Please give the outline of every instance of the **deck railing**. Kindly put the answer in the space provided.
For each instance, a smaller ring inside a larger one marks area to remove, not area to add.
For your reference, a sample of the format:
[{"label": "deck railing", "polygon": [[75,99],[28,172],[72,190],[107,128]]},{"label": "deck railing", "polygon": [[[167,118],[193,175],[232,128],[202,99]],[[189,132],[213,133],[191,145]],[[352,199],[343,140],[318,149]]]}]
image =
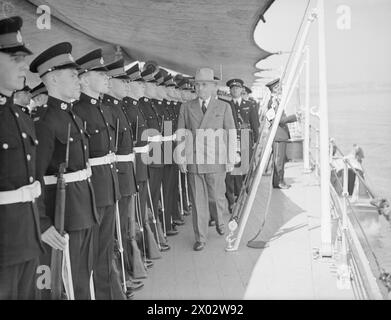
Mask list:
[{"label": "deck railing", "polygon": [[[364,249],[357,235],[350,217],[347,213],[351,207],[350,200],[347,194],[347,167],[350,163],[346,160],[345,164],[343,186],[342,184],[343,194],[341,198],[330,184],[331,170],[330,165],[333,154],[329,139],[328,124],[327,73],[324,22],[324,0],[318,0],[315,8],[307,7],[306,17],[301,26],[295,44],[285,70],[281,77],[282,89],[281,100],[275,115],[272,125],[265,136],[261,135],[254,153],[250,169],[238,200],[234,207],[233,218],[229,225],[230,233],[227,239],[227,251],[237,251],[239,246],[254,200],[260,181],[270,162],[273,141],[282,115],[301,76],[305,74],[305,86],[303,154],[304,172],[309,173],[313,170],[320,184],[321,194],[321,242],[320,255],[324,258],[331,258],[335,260],[338,268],[337,284],[341,289],[352,287],[358,299],[383,299],[384,295],[372,270]],[[310,47],[306,44],[308,35],[311,27],[317,19],[318,25],[318,53],[319,91],[319,108],[310,106]],[[337,221],[336,241],[333,242],[332,231],[333,222]]]}]

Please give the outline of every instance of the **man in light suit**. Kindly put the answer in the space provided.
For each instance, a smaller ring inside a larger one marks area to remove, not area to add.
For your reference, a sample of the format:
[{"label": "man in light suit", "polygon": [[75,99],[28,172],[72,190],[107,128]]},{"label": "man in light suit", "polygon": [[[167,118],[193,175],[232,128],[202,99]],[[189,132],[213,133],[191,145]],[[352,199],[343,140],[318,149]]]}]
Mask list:
[{"label": "man in light suit", "polygon": [[[181,172],[189,173],[190,196],[193,207],[193,226],[196,242],[193,249],[200,252],[205,246],[207,237],[208,223],[210,216],[216,221],[216,230],[220,235],[224,235],[224,225],[222,216],[226,207],[225,190],[225,180],[226,172],[232,172],[234,165],[234,159],[236,144],[236,130],[230,104],[216,99],[217,83],[213,70],[208,68],[202,68],[197,71],[195,78],[195,83],[197,98],[184,103],[181,107],[178,120],[178,142],[183,136],[180,129],[186,129],[186,160],[181,157],[177,157]],[[180,144],[175,151],[180,152]]]}]

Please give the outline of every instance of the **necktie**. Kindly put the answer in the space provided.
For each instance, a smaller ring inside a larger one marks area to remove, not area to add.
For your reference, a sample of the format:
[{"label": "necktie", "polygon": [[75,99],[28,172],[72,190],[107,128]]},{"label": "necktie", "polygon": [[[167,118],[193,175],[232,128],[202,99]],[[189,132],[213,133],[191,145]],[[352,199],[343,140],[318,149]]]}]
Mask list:
[{"label": "necktie", "polygon": [[204,99],[202,102],[202,109],[201,107],[203,114],[205,114],[207,109],[206,106]]}]

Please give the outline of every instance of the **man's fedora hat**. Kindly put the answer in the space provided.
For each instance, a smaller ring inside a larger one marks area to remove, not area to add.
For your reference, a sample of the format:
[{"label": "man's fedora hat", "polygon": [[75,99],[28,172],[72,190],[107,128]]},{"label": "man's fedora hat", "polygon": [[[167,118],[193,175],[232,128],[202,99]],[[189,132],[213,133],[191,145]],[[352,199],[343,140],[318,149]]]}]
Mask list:
[{"label": "man's fedora hat", "polygon": [[214,73],[213,69],[207,68],[201,68],[197,70],[195,77],[195,82],[212,82],[216,83],[219,81],[218,79],[214,77]]}]

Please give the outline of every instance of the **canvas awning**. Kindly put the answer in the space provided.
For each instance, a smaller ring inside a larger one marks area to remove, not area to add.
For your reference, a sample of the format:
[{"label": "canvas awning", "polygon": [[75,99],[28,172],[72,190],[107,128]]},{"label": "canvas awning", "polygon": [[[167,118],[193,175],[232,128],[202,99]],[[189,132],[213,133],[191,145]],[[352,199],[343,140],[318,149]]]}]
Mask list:
[{"label": "canvas awning", "polygon": [[[116,45],[120,46],[127,62],[136,61],[155,60],[160,65],[179,72],[193,75],[198,67],[211,66],[219,77],[222,69],[224,80],[234,77],[240,77],[249,85],[256,79],[253,75],[256,71],[255,65],[259,60],[267,58],[270,53],[258,47],[254,40],[254,29],[274,0],[245,0],[241,1],[225,0],[208,1],[204,0],[110,0],[69,0],[65,1],[51,0],[13,0],[13,14],[21,15],[24,20],[23,34],[34,53],[38,54],[50,46],[61,41],[70,41],[73,45],[75,58],[93,49],[101,46],[104,50],[106,61],[114,59]],[[41,30],[37,28],[36,23],[38,16],[37,9],[38,5],[47,5],[51,9],[51,30]]]}]

